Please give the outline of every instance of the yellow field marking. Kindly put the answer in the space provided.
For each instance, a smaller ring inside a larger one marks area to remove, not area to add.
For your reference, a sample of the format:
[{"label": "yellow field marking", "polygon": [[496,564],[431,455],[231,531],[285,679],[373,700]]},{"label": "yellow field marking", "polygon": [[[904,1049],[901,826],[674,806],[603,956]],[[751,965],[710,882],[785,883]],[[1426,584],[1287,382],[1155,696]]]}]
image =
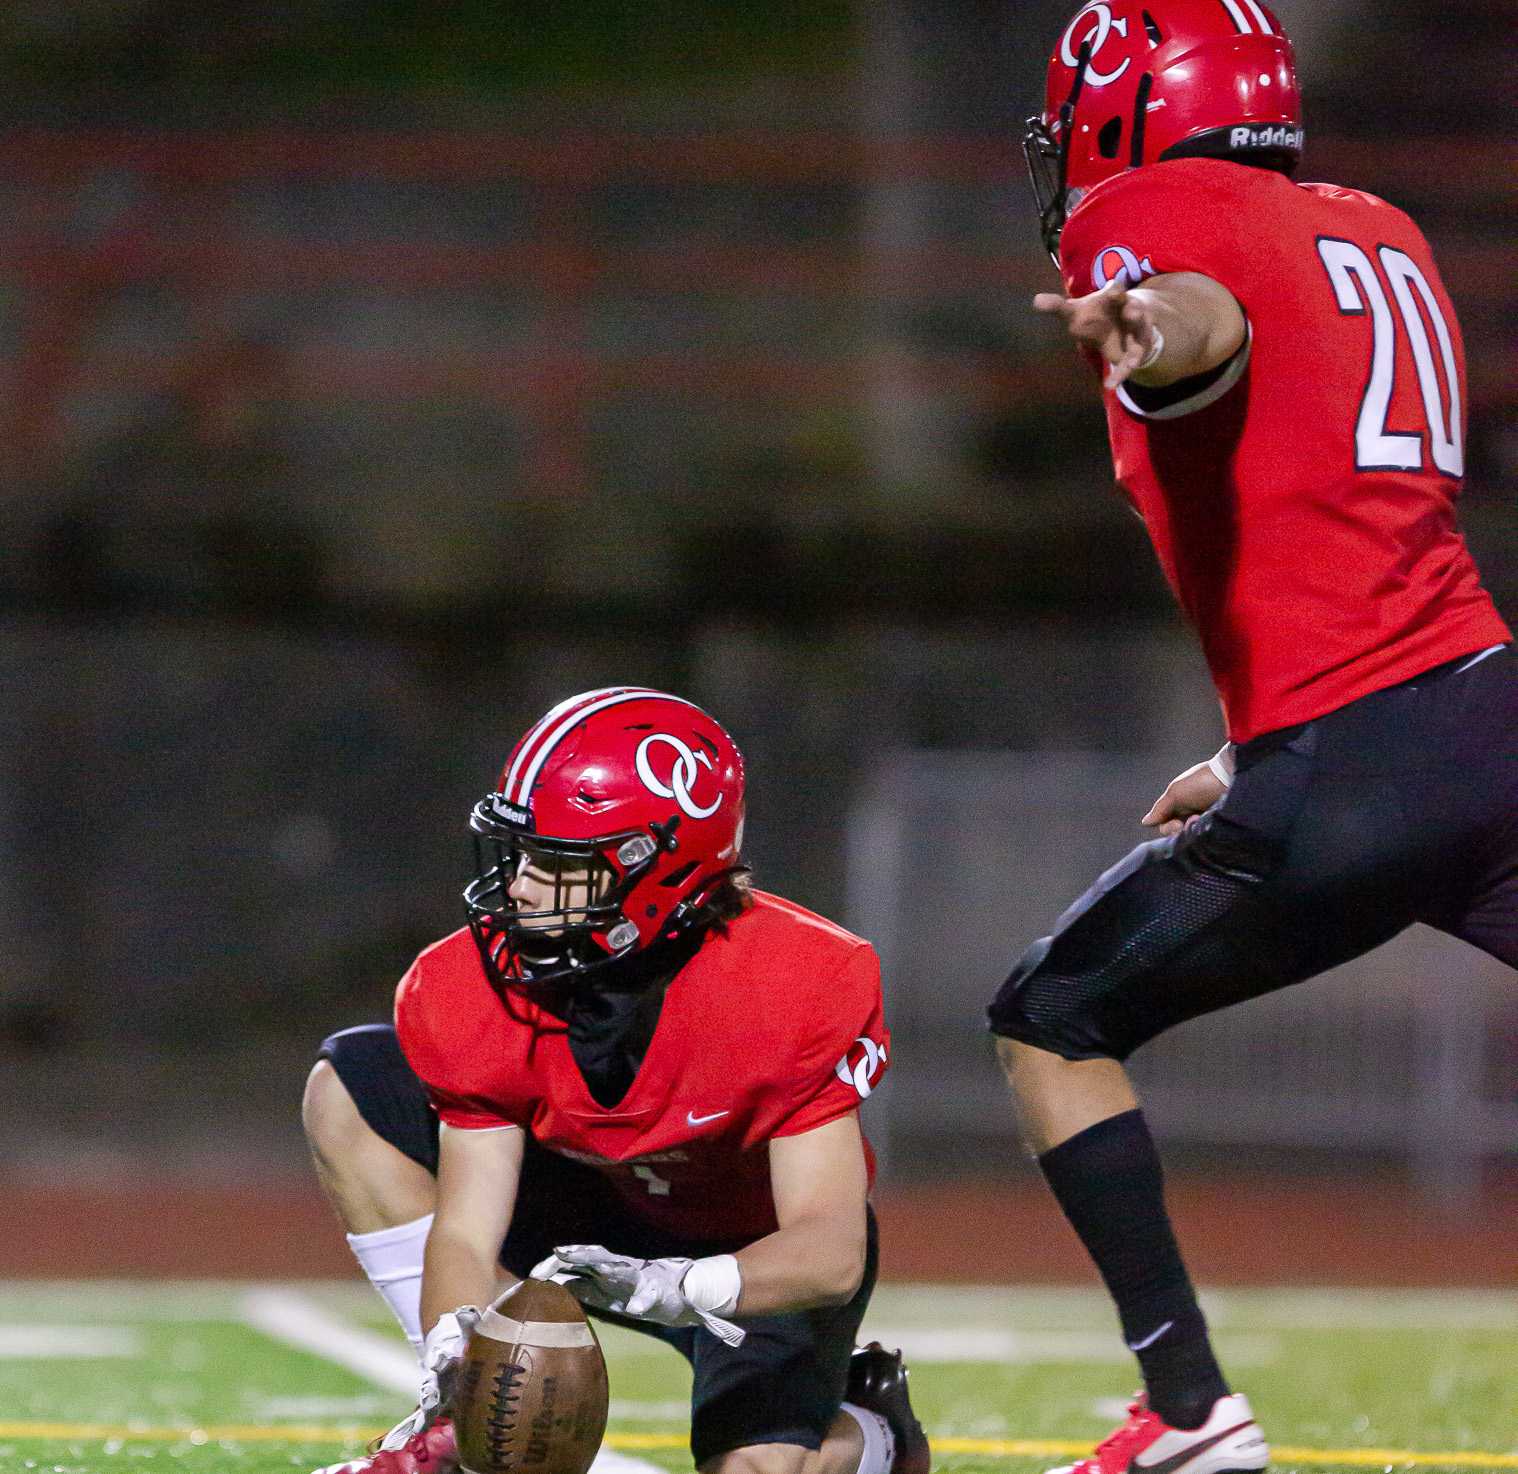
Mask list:
[{"label": "yellow field marking", "polygon": [[[203,1427],[154,1427],[100,1424],[0,1421],[0,1437],[79,1442],[163,1442],[202,1445],[224,1442],[295,1443],[304,1442],[361,1442],[381,1431],[367,1425],[211,1425]],[[1425,1467],[1442,1466],[1476,1469],[1518,1469],[1518,1453],[1463,1451],[1434,1452],[1380,1448],[1330,1450],[1276,1446],[1271,1450],[1274,1464]],[[1090,1453],[1090,1443],[1065,1440],[1006,1440],[960,1437],[933,1437],[934,1452],[1002,1457],[1058,1457]],[[630,1450],[685,1450],[689,1440],[682,1434],[616,1432],[608,1435],[605,1442],[612,1448]]]},{"label": "yellow field marking", "polygon": [[1274,1462],[1297,1463],[1346,1464],[1356,1466],[1383,1466],[1397,1464],[1420,1466],[1441,1465],[1493,1469],[1518,1468],[1518,1454],[1467,1452],[1430,1452],[1364,1448],[1348,1450],[1312,1450],[1289,1447],[1272,1447],[1272,1458]]},{"label": "yellow field marking", "polygon": [[[363,1442],[385,1430],[366,1424],[332,1425],[221,1425],[162,1427],[33,1421],[0,1421],[0,1439],[29,1439],[80,1442],[159,1442],[201,1445],[222,1442],[293,1443],[308,1442]],[[605,1440],[610,1447],[621,1449],[685,1449],[689,1443],[685,1435],[650,1433],[611,1433]]]},{"label": "yellow field marking", "polygon": [[[1340,1465],[1384,1467],[1390,1465],[1415,1466],[1446,1466],[1487,1469],[1518,1469],[1518,1453],[1495,1453],[1472,1451],[1430,1452],[1393,1449],[1361,1448],[1342,1450],[1325,1450],[1271,1445],[1272,1464]],[[1090,1454],[1091,1443],[1038,1440],[999,1440],[934,1436],[931,1441],[935,1452],[977,1454],[1008,1457],[1017,1456],[1039,1457]]]},{"label": "yellow field marking", "polygon": [[202,1427],[151,1427],[136,1425],[119,1425],[8,1421],[0,1423],[0,1438],[22,1438],[86,1442],[137,1441],[184,1443],[203,1445],[222,1441],[247,1442],[334,1442],[361,1441],[373,1436],[376,1430],[368,1425],[210,1425]]}]

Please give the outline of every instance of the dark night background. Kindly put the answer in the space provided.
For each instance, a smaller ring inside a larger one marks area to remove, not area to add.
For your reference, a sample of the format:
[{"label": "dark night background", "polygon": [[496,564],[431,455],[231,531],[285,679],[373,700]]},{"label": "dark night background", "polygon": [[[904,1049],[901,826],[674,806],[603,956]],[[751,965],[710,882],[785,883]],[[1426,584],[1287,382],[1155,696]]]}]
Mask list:
[{"label": "dark night background", "polygon": [[[1215,702],[1136,523],[1112,492],[1099,404],[1078,361],[1026,304],[1054,275],[1039,248],[1018,143],[1068,6],[1053,3],[495,4],[77,0],[11,5],[0,25],[0,592],[0,1072],[9,1106],[0,1159],[25,1170],[157,1158],[208,1171],[230,1150],[295,1160],[295,1103],[312,1044],[330,1028],[380,1015],[415,948],[458,924],[471,855],[464,820],[523,727],[566,693],[623,680],[667,686],[706,704],[732,729],[751,763],[750,855],[759,880],[880,940],[902,1047],[894,1171],[958,1165],[952,1142],[1007,1135],[977,1017],[1008,959],[1130,841],[1147,798],[1221,740]],[[1461,313],[1470,363],[1468,535],[1505,613],[1518,614],[1511,17],[1501,4],[1281,4],[1307,97],[1308,177],[1380,192],[1420,220]],[[1411,1082],[1435,1067],[1423,1029],[1430,979],[1463,1000],[1480,1109],[1510,1110],[1518,1013],[1512,990],[1465,956],[1414,942],[1290,1026],[1266,1012],[1219,1035],[1262,1068],[1257,1105],[1171,1116],[1175,1141],[1436,1157],[1380,1095],[1357,1133],[1287,1109],[1294,1072],[1364,1054]],[[974,754],[979,810],[958,818],[936,800],[931,754]],[[1171,1073],[1199,1100],[1218,1082],[1180,1046]]]}]

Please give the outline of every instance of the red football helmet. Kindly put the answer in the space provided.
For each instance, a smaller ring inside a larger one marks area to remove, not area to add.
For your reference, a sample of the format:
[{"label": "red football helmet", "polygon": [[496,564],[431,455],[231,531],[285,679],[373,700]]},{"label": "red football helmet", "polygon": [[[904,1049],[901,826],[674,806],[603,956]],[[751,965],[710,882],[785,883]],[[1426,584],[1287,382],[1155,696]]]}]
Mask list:
[{"label": "red football helmet", "polygon": [[1302,148],[1301,104],[1291,44],[1271,10],[1259,0],[1102,0],[1085,5],[1065,28],[1050,60],[1044,112],[1028,120],[1024,143],[1045,245],[1058,262],[1058,237],[1068,213],[1086,190],[1125,170],[1161,160],[1195,156],[1228,158],[1293,172]]},{"label": "red football helmet", "polygon": [[[475,805],[470,820],[479,856],[479,873],[463,894],[468,916],[487,974],[499,991],[513,984],[559,982],[580,977],[688,932],[702,903],[722,879],[739,873],[744,811],[744,764],[734,741],[717,722],[689,701],[648,688],[614,687],[583,693],[555,705],[516,743],[496,789]],[[508,891],[524,863],[536,863],[555,874],[554,905],[524,912]],[[566,887],[557,876],[560,866],[593,876],[591,886]]]}]

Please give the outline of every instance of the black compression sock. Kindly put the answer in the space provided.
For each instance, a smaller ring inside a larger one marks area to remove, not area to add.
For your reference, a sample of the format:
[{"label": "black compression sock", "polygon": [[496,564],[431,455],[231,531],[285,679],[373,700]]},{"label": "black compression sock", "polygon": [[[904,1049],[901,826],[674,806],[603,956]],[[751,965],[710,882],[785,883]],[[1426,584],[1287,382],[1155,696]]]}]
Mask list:
[{"label": "black compression sock", "polygon": [[1164,1208],[1162,1167],[1142,1113],[1137,1108],[1097,1123],[1042,1155],[1038,1161],[1057,1200],[1097,1266],[1116,1303],[1126,1343],[1139,1356],[1150,1407],[1172,1427],[1198,1427],[1228,1388],[1210,1347],[1206,1326]]}]

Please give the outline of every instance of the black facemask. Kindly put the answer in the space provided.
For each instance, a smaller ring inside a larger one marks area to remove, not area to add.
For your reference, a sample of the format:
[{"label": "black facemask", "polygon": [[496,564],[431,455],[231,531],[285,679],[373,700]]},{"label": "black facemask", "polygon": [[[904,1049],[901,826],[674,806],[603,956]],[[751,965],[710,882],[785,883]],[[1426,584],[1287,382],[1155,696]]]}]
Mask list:
[{"label": "black facemask", "polygon": [[1082,90],[1091,55],[1091,45],[1088,38],[1078,53],[1075,79],[1070,93],[1059,112],[1059,136],[1056,140],[1040,114],[1028,118],[1023,140],[1023,148],[1039,218],[1041,238],[1055,264],[1059,265],[1059,240],[1068,212],[1068,162],[1075,107]]}]

